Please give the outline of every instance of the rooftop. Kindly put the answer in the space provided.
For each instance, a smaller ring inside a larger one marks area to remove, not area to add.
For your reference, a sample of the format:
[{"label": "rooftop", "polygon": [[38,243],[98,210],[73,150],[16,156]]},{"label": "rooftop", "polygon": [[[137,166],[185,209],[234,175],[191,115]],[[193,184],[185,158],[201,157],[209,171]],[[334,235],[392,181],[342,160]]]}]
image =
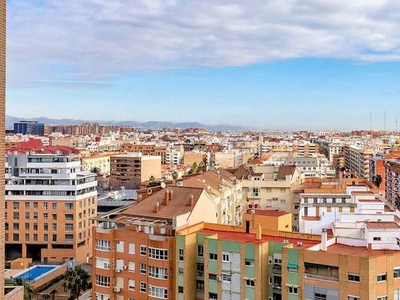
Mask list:
[{"label": "rooftop", "polygon": [[[289,238],[282,236],[262,235],[261,240],[256,240],[256,234],[228,231],[217,230],[207,229],[203,229],[199,233],[214,235],[212,234],[217,234],[219,240],[233,241],[242,243],[246,243],[261,244],[267,242],[278,242],[283,243],[284,240],[288,240],[288,244],[294,244],[295,248],[307,249],[320,243],[321,242],[317,240],[313,240],[298,238]],[[296,244],[301,241],[301,245]]]},{"label": "rooftop", "polygon": [[341,244],[336,243],[328,247],[327,252],[330,253],[349,255],[351,256],[366,257],[380,256],[385,255],[398,253],[398,251],[390,250],[371,250],[365,247],[358,247]]},{"label": "rooftop", "polygon": [[283,211],[267,210],[261,209],[258,209],[254,210],[254,212],[255,215],[270,216],[277,217],[289,214],[291,213]]},{"label": "rooftop", "polygon": [[367,227],[370,229],[383,229],[381,230],[388,229],[398,229],[400,228],[398,224],[395,222],[367,222]]}]

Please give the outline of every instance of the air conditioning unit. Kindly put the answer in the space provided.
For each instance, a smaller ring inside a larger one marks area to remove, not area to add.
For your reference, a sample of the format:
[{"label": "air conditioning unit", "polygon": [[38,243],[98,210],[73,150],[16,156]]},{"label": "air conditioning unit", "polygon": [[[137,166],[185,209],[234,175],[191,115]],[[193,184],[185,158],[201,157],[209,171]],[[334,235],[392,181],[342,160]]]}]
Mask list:
[{"label": "air conditioning unit", "polygon": [[116,273],[120,273],[121,271],[121,269],[117,268],[115,270]]},{"label": "air conditioning unit", "polygon": [[222,281],[222,277],[221,276],[217,276],[217,281]]},{"label": "air conditioning unit", "polygon": [[118,293],[121,292],[121,288],[119,286],[115,286],[117,287],[114,287],[114,292]]},{"label": "air conditioning unit", "polygon": [[123,270],[126,270],[127,268],[127,266],[125,265],[123,265]]}]

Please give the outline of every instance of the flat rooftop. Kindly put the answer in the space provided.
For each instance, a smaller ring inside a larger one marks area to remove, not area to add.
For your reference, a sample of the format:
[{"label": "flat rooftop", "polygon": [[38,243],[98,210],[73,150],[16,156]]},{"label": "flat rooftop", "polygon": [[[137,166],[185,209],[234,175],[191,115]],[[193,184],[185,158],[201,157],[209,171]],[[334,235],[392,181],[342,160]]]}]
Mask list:
[{"label": "flat rooftop", "polygon": [[[371,250],[365,247],[355,247],[347,245],[340,244],[336,244],[329,246],[326,252],[330,253],[341,254],[360,257],[368,257],[379,256],[398,253],[398,251],[390,250]],[[319,252],[323,252],[325,251],[321,251]]]},{"label": "flat rooftop", "polygon": [[388,229],[398,229],[400,228],[398,224],[395,222],[367,222],[367,227],[371,229],[383,229],[381,230]]},{"label": "flat rooftop", "polygon": [[[199,233],[214,235],[214,234],[218,235],[218,240],[234,241],[237,242],[244,243],[261,244],[267,242],[278,242],[283,243],[283,240],[288,240],[289,244],[293,244],[295,248],[306,249],[315,246],[321,242],[317,240],[313,240],[305,239],[301,237],[297,238],[293,238],[282,236],[278,236],[262,235],[261,240],[257,240],[255,234],[251,234],[238,232],[224,231],[218,230],[204,229],[198,232],[201,232]],[[297,246],[297,242],[301,242],[302,244],[301,246]]]},{"label": "flat rooftop", "polygon": [[255,209],[254,215],[259,215],[266,216],[277,217],[285,215],[290,214],[289,212],[283,211],[270,210],[260,209]]}]

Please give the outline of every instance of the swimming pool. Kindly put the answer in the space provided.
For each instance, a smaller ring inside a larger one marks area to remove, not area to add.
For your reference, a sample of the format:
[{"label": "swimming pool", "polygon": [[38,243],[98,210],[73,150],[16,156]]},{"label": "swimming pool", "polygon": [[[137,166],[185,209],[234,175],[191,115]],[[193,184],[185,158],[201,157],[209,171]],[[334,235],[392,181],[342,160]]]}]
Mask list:
[{"label": "swimming pool", "polygon": [[30,281],[33,280],[34,280],[43,275],[56,268],[56,266],[42,266],[38,265],[30,268],[22,273],[19,274],[14,277],[15,278],[19,278]]}]

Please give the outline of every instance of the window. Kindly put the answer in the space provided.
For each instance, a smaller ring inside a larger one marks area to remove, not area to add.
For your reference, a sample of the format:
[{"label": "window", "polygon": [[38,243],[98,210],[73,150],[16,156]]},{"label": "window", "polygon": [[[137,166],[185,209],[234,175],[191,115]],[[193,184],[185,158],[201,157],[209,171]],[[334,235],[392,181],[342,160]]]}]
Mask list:
[{"label": "window", "polygon": [[209,253],[209,259],[212,260],[218,260],[218,254],[213,253]]},{"label": "window", "polygon": [[48,220],[48,213],[44,213],[43,216],[44,220]]},{"label": "window", "polygon": [[377,300],[387,300],[387,296],[380,296],[382,297],[378,297]]},{"label": "window", "polygon": [[57,229],[57,223],[52,223],[52,230],[56,231]]},{"label": "window", "polygon": [[147,252],[146,246],[142,245],[140,247],[140,255],[142,256],[146,256]]},{"label": "window", "polygon": [[254,279],[245,279],[245,285],[249,287],[255,287],[255,283]]},{"label": "window", "polygon": [[400,289],[395,289],[394,292],[394,296],[393,300],[400,300]]},{"label": "window", "polygon": [[19,220],[19,213],[18,212],[14,212],[13,215],[13,219],[15,220]]},{"label": "window", "polygon": [[168,250],[166,249],[150,248],[150,247],[148,248],[149,258],[161,260],[167,260],[168,258]]},{"label": "window", "polygon": [[33,223],[33,230],[36,231],[38,230],[38,223]]},{"label": "window", "polygon": [[373,237],[373,241],[381,241],[381,237]]},{"label": "window", "polygon": [[33,206],[36,210],[38,207],[38,202],[33,202]]},{"label": "window", "polygon": [[288,289],[288,293],[291,294],[296,294],[297,296],[298,292],[298,288],[293,286],[289,286]]},{"label": "window", "polygon": [[245,261],[245,265],[250,267],[254,267],[254,260],[252,260],[246,259]]},{"label": "window", "polygon": [[129,243],[129,249],[128,250],[129,254],[135,254],[135,244],[133,243]]},{"label": "window", "polygon": [[30,214],[31,213],[27,212],[25,214],[25,219],[28,220],[30,219]]},{"label": "window", "polygon": [[215,293],[213,293],[209,292],[209,299],[214,299],[212,300],[218,299],[218,295]]},{"label": "window", "polygon": [[25,209],[30,209],[30,202],[25,202]]},{"label": "window", "polygon": [[151,277],[161,279],[166,279],[168,278],[167,269],[165,268],[161,268],[157,267],[149,266],[149,277]]},{"label": "window", "polygon": [[222,273],[222,281],[229,282],[231,282],[231,274]]},{"label": "window", "polygon": [[25,234],[25,241],[29,241],[30,239],[30,235],[29,234]]},{"label": "window", "polygon": [[19,209],[19,202],[13,202],[13,209]]},{"label": "window", "polygon": [[387,274],[379,274],[381,275],[377,275],[377,281],[379,282],[388,280],[387,279]]},{"label": "window", "polygon": [[160,287],[152,286],[150,284],[149,289],[149,296],[162,299],[167,299],[168,297],[168,290],[164,288]]},{"label": "window", "polygon": [[108,287],[110,286],[110,277],[98,275],[96,275],[96,285]]},{"label": "window", "polygon": [[183,275],[184,273],[184,269],[180,267],[179,269],[178,267],[178,273],[179,275]]},{"label": "window", "polygon": [[25,223],[25,230],[28,230],[29,232],[30,228],[30,224],[29,223]]},{"label": "window", "polygon": [[135,262],[129,262],[128,267],[129,272],[135,272]]},{"label": "window", "polygon": [[65,237],[65,242],[73,242],[73,235],[71,234],[66,234]]},{"label": "window", "polygon": [[140,292],[145,293],[146,293],[147,289],[147,287],[145,282],[140,282]]},{"label": "window", "polygon": [[13,241],[19,241],[19,234],[14,233],[13,236]]},{"label": "window", "polygon": [[65,214],[65,219],[70,221],[73,220],[73,214]]},{"label": "window", "polygon": [[33,241],[38,241],[38,234],[33,234]]},{"label": "window", "polygon": [[73,224],[65,224],[65,231],[73,231]]},{"label": "window", "polygon": [[43,236],[43,240],[47,242],[48,240],[48,234],[44,234]]},{"label": "window", "polygon": [[178,286],[178,293],[183,294],[184,292],[183,286]]},{"label": "window", "polygon": [[327,212],[331,212],[331,206],[328,206],[327,208]]},{"label": "window", "polygon": [[13,230],[19,230],[19,223],[13,223]]},{"label": "window", "polygon": [[394,271],[394,278],[400,278],[400,268],[395,268]]},{"label": "window", "polygon": [[179,249],[179,260],[182,261],[184,260],[184,249]]},{"label": "window", "polygon": [[43,205],[45,210],[49,209],[48,208],[48,202],[44,202]]},{"label": "window", "polygon": [[280,202],[281,205],[285,205],[286,204],[286,200],[285,199],[281,199]]},{"label": "window", "polygon": [[360,278],[359,274],[348,274],[348,281],[360,282]]},{"label": "window", "polygon": [[204,245],[202,244],[198,244],[197,247],[197,252],[198,256],[203,257],[204,255]]},{"label": "window", "polygon": [[105,251],[110,251],[110,241],[102,240],[96,240],[96,250]]},{"label": "window", "polygon": [[52,209],[55,210],[57,209],[57,203],[52,203]]},{"label": "window", "polygon": [[353,296],[348,296],[348,300],[358,300],[361,298]]},{"label": "window", "polygon": [[129,290],[135,290],[135,280],[131,279],[129,279],[128,282],[128,286]]},{"label": "window", "polygon": [[327,296],[326,294],[316,293],[314,295],[314,299],[317,300],[327,300]]},{"label": "window", "polygon": [[197,263],[196,266],[196,271],[199,272],[204,272],[204,264],[202,263]]},{"label": "window", "polygon": [[209,274],[209,279],[211,280],[215,280],[216,282],[217,278],[217,275],[215,274]]},{"label": "window", "polygon": [[52,214],[52,218],[53,220],[57,220],[57,214]]},{"label": "window", "polygon": [[72,210],[73,208],[73,203],[65,203],[65,209],[68,210]]},{"label": "window", "polygon": [[229,262],[230,261],[229,256],[229,254],[222,254],[222,261],[225,262]]},{"label": "window", "polygon": [[202,280],[196,280],[196,288],[198,292],[204,292],[204,281]]},{"label": "window", "polygon": [[55,242],[57,241],[57,236],[58,235],[54,234],[52,236],[52,241]]},{"label": "window", "polygon": [[142,274],[146,274],[146,268],[147,270],[146,264],[142,263],[140,263],[140,273]]},{"label": "window", "polygon": [[48,231],[48,223],[44,223],[43,226],[44,231]]}]

